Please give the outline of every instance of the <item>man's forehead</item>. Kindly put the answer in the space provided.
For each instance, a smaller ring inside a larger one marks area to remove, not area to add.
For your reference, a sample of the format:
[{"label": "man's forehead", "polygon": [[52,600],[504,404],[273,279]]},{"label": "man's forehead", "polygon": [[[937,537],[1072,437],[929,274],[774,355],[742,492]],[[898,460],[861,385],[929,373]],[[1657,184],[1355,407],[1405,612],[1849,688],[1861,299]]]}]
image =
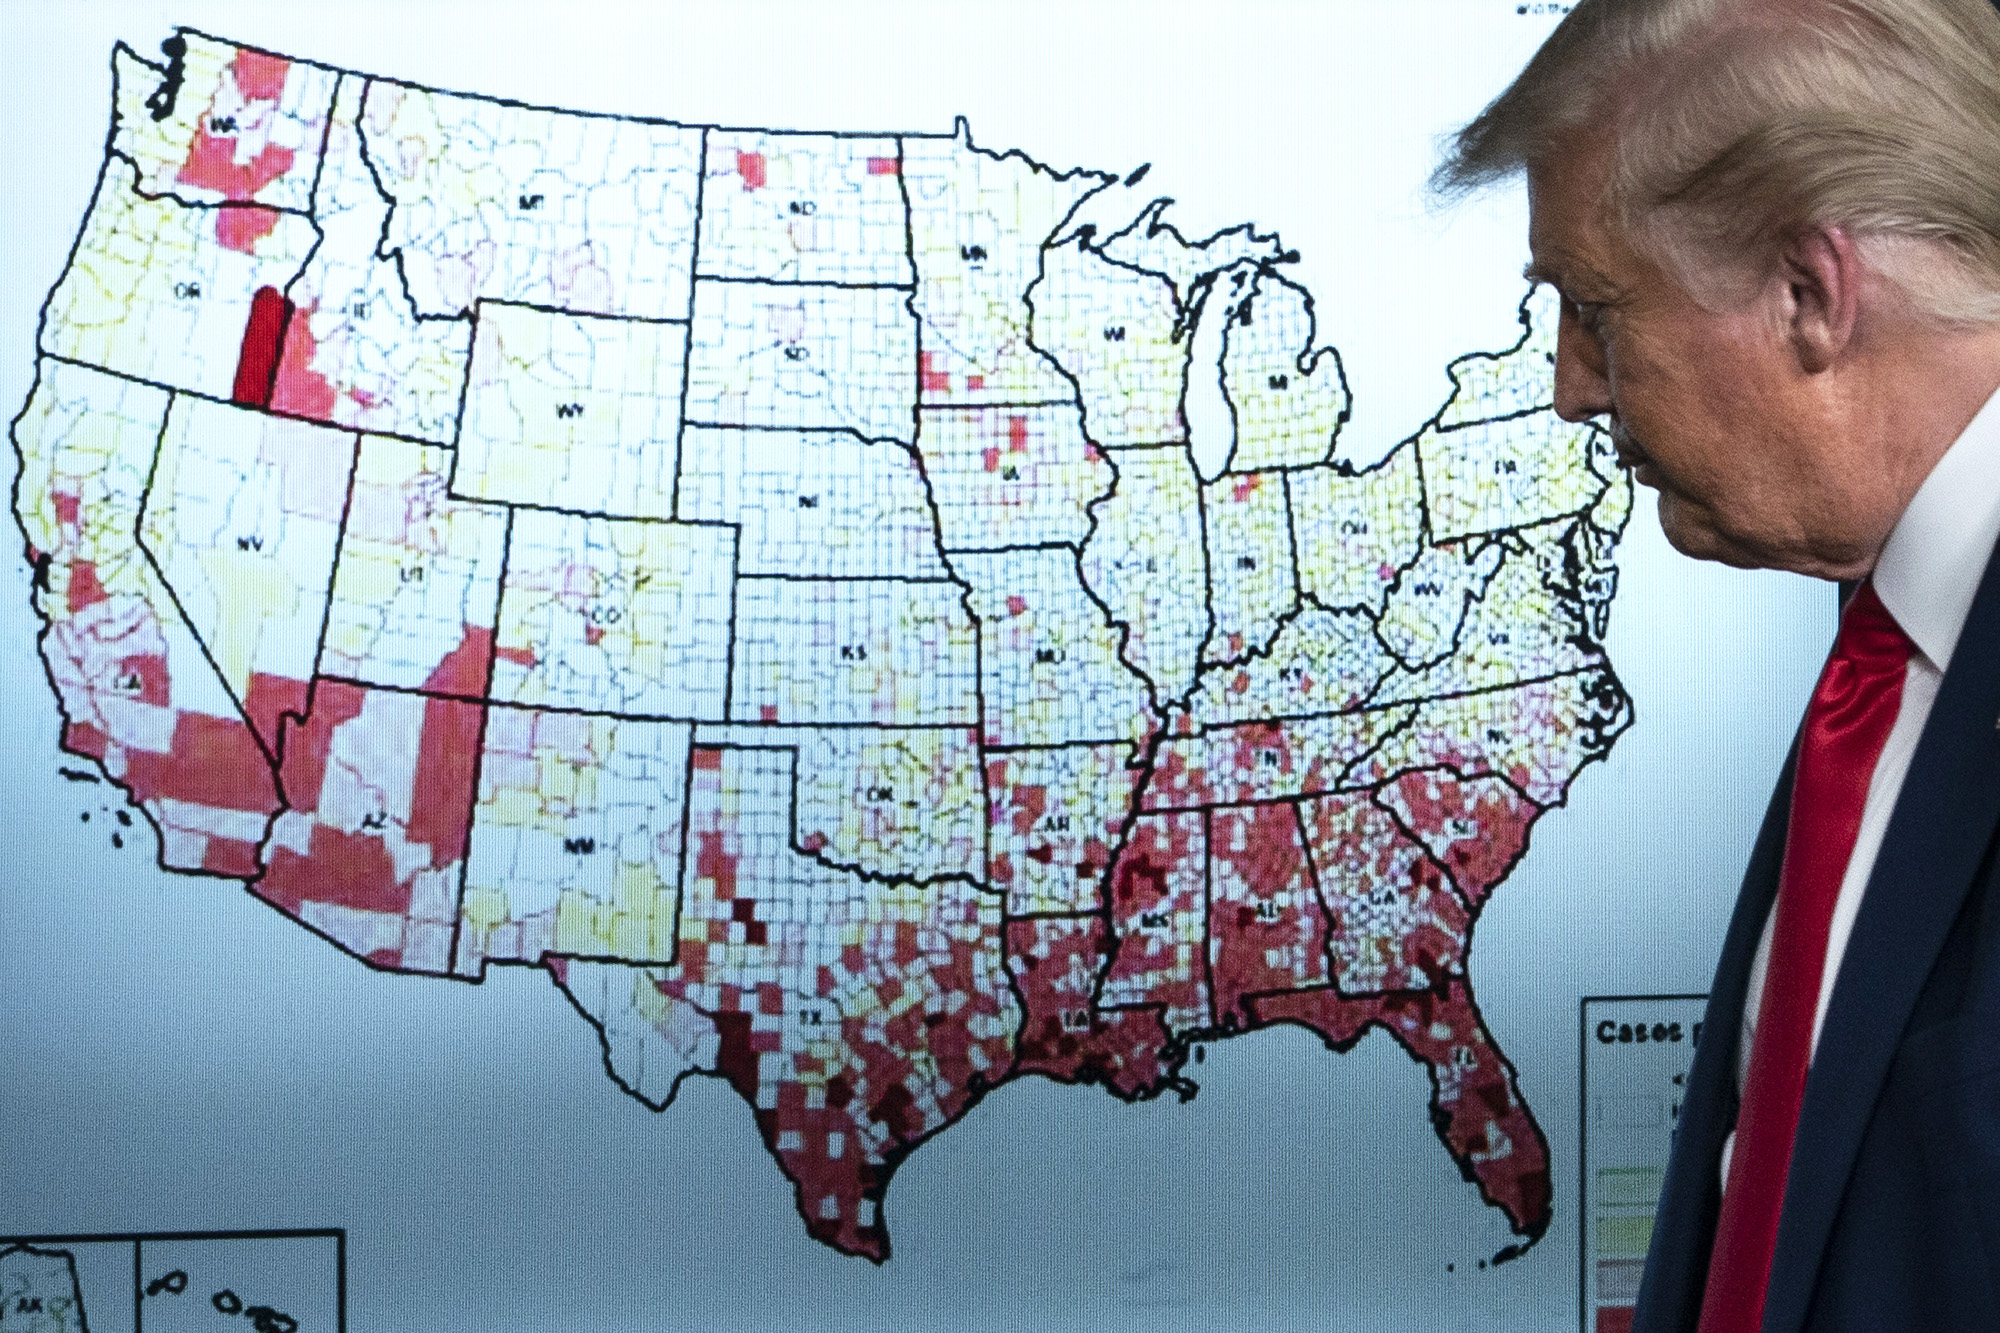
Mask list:
[{"label": "man's forehead", "polygon": [[1581,152],[1548,157],[1528,164],[1530,278],[1562,286],[1589,278],[1601,278],[1611,257],[1612,237],[1605,206],[1606,153],[1590,151],[1596,145],[1580,145]]}]

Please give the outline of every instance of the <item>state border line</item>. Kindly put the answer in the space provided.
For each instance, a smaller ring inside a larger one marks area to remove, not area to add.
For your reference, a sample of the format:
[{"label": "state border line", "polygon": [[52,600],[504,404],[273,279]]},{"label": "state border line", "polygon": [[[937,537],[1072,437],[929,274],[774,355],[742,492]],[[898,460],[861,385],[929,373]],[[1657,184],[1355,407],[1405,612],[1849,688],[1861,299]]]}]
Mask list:
[{"label": "state border line", "polygon": [[915,441],[893,436],[869,435],[852,426],[840,425],[803,425],[772,423],[729,422],[690,418],[683,416],[682,427],[700,430],[783,432],[806,434],[841,433],[851,435],[861,442],[871,444],[891,444],[907,448],[913,447]]},{"label": "state border line", "polygon": [[1066,408],[1082,412],[1082,405],[1075,399],[999,400],[988,402],[953,402],[923,401],[921,391],[916,410],[920,413],[973,412],[996,410],[1044,408]]},{"label": "state border line", "polygon": [[[782,138],[810,138],[892,140],[901,137],[955,141],[957,130],[942,132],[898,130],[874,131],[832,130],[807,131],[696,121],[678,121],[662,117],[551,106],[483,93],[468,92],[336,65],[305,57],[299,57],[214,34],[189,25],[176,25],[173,34],[196,37],[208,42],[338,74],[344,74],[420,92],[538,113],[692,130]],[[154,69],[160,67],[127,46],[134,58]]]},{"label": "state border line", "polygon": [[1205,737],[1213,733],[1241,727],[1293,722],[1306,722],[1404,708],[1420,708],[1428,704],[1509,692],[1515,689],[1591,674],[1612,674],[1608,661],[1602,664],[1583,666],[1537,676],[1517,678],[1490,686],[1434,693],[1403,699],[1368,702],[1353,708],[1298,714],[1271,714],[1230,722],[1206,723],[1189,735],[1166,736],[1166,743]]},{"label": "state border line", "polygon": [[656,316],[610,313],[574,308],[555,307],[537,302],[476,295],[465,314],[454,316],[428,316],[432,318],[459,319],[471,314],[474,318],[480,306],[495,306],[526,310],[541,314],[607,323],[627,323],[653,325],[679,326],[691,323],[692,316],[686,317]]},{"label": "state border line", "polygon": [[455,444],[451,441],[434,439],[346,424],[241,402],[203,391],[179,386],[53,352],[39,346],[35,350],[36,358],[79,368],[173,394],[237,410],[353,435],[374,436],[455,453]]},{"label": "state border line", "polygon": [[281,799],[285,799],[281,783],[284,760],[285,719],[289,718],[300,727],[305,726],[313,710],[315,682],[319,677],[335,605],[342,556],[346,549],[355,491],[359,478],[363,442],[360,433],[354,433],[340,515],[335,532],[332,558],[327,567],[322,591],[323,605],[311,662],[305,682],[306,695],[303,712],[281,711],[277,718],[278,733],[274,738],[274,781]]},{"label": "state border line", "polygon": [[788,279],[748,276],[704,274],[697,271],[692,276],[692,284],[709,283],[746,286],[788,287],[792,288],[813,287],[840,290],[865,291],[899,291],[914,294],[920,285],[916,282],[873,283],[818,279]]},{"label": "state border line", "polygon": [[[484,981],[485,969],[483,963],[476,978],[463,971],[461,954],[465,916],[465,900],[473,851],[473,837],[477,827],[492,706],[487,698],[464,701],[480,708],[468,787],[464,842],[460,854],[451,931],[446,954],[448,974],[477,982]],[[491,631],[488,636],[486,660],[482,665],[482,694],[491,696],[498,657],[501,612],[513,551],[515,512],[509,508],[504,521],[500,568],[495,584]]]},{"label": "state border line", "polygon": [[724,529],[739,533],[742,523],[721,519],[684,519],[676,517],[647,514],[626,514],[566,507],[552,504],[514,500],[505,500],[457,491],[448,479],[444,498],[459,504],[615,523],[658,525],[676,527]]},{"label": "state border line", "polygon": [[[683,346],[679,396],[674,434],[673,468],[668,497],[669,513],[678,520],[681,514],[681,483],[687,460],[689,374],[688,368],[692,358],[696,292],[694,277],[702,258],[702,236],[705,226],[710,134],[704,133],[697,148],[693,211],[690,226],[686,312],[687,335]],[[732,595],[731,637],[733,645],[734,612]],[[740,552],[741,539],[739,531],[738,546]]]},{"label": "state border line", "polygon": [[950,572],[948,562],[937,563],[948,572],[941,575],[921,576],[878,574],[796,574],[777,569],[770,564],[771,559],[763,548],[750,552],[754,563],[738,572],[738,579],[810,582],[853,582],[864,583],[896,581],[917,584],[942,583],[963,586]]},{"label": "state border line", "polygon": [[[816,721],[770,721],[629,712],[517,701],[374,682],[344,675],[320,674],[314,682],[487,707],[653,724],[739,728],[767,730],[775,734],[820,730],[879,731],[887,734],[976,731],[981,725],[976,719],[943,722],[907,723]],[[738,748],[737,742],[703,742],[696,738],[693,744],[709,748]]]}]

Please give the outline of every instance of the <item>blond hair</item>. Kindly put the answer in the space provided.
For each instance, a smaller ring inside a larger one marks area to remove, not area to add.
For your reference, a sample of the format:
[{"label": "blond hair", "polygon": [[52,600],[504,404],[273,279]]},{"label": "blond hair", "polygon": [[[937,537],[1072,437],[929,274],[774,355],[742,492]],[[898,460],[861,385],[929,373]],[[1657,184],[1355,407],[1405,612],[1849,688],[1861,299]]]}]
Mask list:
[{"label": "blond hair", "polygon": [[1789,237],[1808,227],[1840,227],[1854,236],[1865,258],[1924,314],[1953,322],[2000,323],[2000,17],[1991,0],[1580,0],[1506,91],[1457,134],[1432,183],[1445,194],[1465,192],[1572,150],[1583,133],[1607,126],[1613,145],[1604,205],[1636,241],[1650,242],[1682,271],[1760,271]]}]

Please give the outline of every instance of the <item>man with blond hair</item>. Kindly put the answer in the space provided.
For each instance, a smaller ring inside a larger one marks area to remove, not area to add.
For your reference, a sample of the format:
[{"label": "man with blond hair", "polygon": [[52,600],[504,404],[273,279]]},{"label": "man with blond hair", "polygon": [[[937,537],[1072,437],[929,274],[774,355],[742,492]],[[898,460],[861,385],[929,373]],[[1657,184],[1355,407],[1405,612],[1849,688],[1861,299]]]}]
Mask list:
[{"label": "man with blond hair", "polygon": [[1456,137],[1437,184],[1458,192],[1525,171],[1530,201],[1530,273],[1562,295],[1553,405],[1568,420],[1602,419],[1639,481],[1658,490],[1660,523],[1687,555],[1857,584],[1756,845],[1720,958],[1664,1188],[1634,1326],[1641,1333],[2000,1329],[2000,560],[2000,19],[1988,0],[1581,0],[1507,90]]}]

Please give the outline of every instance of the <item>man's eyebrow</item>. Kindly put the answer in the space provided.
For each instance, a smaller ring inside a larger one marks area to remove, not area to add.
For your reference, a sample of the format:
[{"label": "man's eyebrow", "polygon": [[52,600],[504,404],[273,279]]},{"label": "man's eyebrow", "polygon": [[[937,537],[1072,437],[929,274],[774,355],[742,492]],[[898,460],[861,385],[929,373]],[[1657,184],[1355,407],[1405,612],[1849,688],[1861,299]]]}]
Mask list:
[{"label": "man's eyebrow", "polygon": [[1578,300],[1603,299],[1618,290],[1617,285],[1590,265],[1560,255],[1556,263],[1531,259],[1522,270],[1523,279],[1531,283],[1546,284],[1565,296]]}]

